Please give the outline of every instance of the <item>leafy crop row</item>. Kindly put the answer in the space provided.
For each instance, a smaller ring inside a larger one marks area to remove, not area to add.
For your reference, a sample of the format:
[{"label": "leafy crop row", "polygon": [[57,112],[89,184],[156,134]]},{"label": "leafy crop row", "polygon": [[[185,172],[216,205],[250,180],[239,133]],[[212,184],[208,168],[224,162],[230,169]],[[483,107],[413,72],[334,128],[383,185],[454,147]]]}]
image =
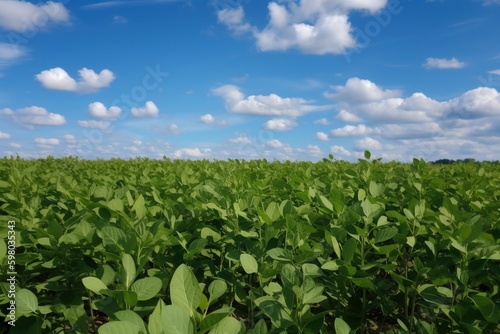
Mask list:
[{"label": "leafy crop row", "polygon": [[[12,333],[100,333],[104,334],[223,333],[500,333],[500,170],[497,164],[472,162],[443,166],[426,164],[422,159],[409,164],[371,160],[368,152],[356,164],[326,159],[320,162],[212,161],[151,160],[147,159],[82,161],[75,158],[30,160],[14,158],[0,160],[0,235],[7,236],[7,221],[16,220],[17,308],[16,326],[0,325]],[[6,240],[0,239],[1,290],[0,302],[2,318],[7,315]]]}]

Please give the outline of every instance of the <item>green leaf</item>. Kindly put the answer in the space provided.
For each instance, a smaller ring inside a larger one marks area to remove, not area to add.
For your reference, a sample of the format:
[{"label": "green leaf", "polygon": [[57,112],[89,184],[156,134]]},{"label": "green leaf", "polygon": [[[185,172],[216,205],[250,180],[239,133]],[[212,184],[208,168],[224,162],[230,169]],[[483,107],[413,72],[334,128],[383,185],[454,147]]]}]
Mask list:
[{"label": "green leaf", "polygon": [[267,207],[265,212],[267,215],[271,220],[271,222],[277,221],[280,217],[280,210],[279,205],[275,202],[271,202]]},{"label": "green leaf", "polygon": [[228,287],[226,282],[222,280],[215,280],[208,286],[208,291],[210,295],[210,300],[213,301],[217,300],[219,298],[227,291]]},{"label": "green leaf", "polygon": [[104,246],[111,245],[118,246],[116,247],[123,248],[125,239],[126,241],[126,235],[122,229],[112,226],[104,226],[101,231],[101,237],[103,241]]},{"label": "green leaf", "polygon": [[122,280],[122,284],[124,284],[126,290],[129,290],[129,288],[134,280],[136,276],[136,270],[135,263],[131,255],[129,254],[124,254],[122,258],[123,273]]},{"label": "green leaf", "polygon": [[99,278],[93,277],[86,277],[82,279],[82,281],[83,285],[89,290],[99,295],[101,295],[101,290],[103,290],[107,289],[107,287]]},{"label": "green leaf", "polygon": [[241,323],[237,320],[234,318],[230,317],[226,317],[215,326],[210,332],[210,334],[238,334],[243,333],[243,327]]},{"label": "green leaf", "polygon": [[398,229],[395,227],[388,227],[381,229],[377,234],[375,238],[375,243],[380,243],[391,239],[398,233]]},{"label": "green leaf", "polygon": [[16,302],[16,314],[26,316],[32,313],[36,313],[38,309],[38,299],[34,293],[27,289],[21,289],[16,292],[15,298]]},{"label": "green leaf", "polygon": [[1,239],[0,237],[0,263],[2,263],[2,260],[7,257],[7,245],[2,237]]},{"label": "green leaf", "polygon": [[162,318],[163,310],[166,306],[164,302],[160,299],[159,299],[155,308],[151,314],[150,313],[148,324],[148,328],[149,334],[163,334],[165,333],[163,329],[163,322]]},{"label": "green leaf", "polygon": [[109,209],[118,213],[122,213],[124,210],[124,206],[122,200],[115,198],[108,202],[107,205]]},{"label": "green leaf", "polygon": [[164,333],[173,334],[194,334],[195,330],[194,325],[189,312],[185,307],[177,305],[169,305],[163,308],[161,317],[162,321],[162,325]]},{"label": "green leaf", "polygon": [[334,211],[332,203],[324,196],[320,194],[319,199],[322,205],[330,211]]},{"label": "green leaf", "polygon": [[142,319],[137,313],[131,310],[123,310],[115,313],[116,318],[121,321],[128,322],[139,327],[142,333],[147,333],[147,332],[144,321]]},{"label": "green leaf", "polygon": [[140,219],[147,215],[147,209],[145,205],[145,201],[143,196],[141,193],[137,199],[134,204],[132,208],[132,212],[133,210],[136,214],[137,219]]},{"label": "green leaf", "polygon": [[131,287],[131,291],[137,292],[137,297],[138,301],[145,301],[150,299],[154,297],[158,294],[162,287],[162,282],[160,278],[156,277],[145,277],[147,278],[140,279],[134,282]]},{"label": "green leaf", "polygon": [[470,298],[474,303],[481,313],[486,320],[491,323],[500,323],[500,309],[490,298],[483,296],[479,295],[475,295],[470,297]]},{"label": "green leaf", "polygon": [[185,307],[189,311],[191,315],[194,315],[197,307],[199,306],[202,292],[196,278],[190,268],[183,264],[182,263],[175,271],[170,284],[170,293],[173,306],[174,305]]},{"label": "green leaf", "polygon": [[281,248],[273,248],[268,251],[267,254],[270,257],[274,260],[282,262],[292,262],[290,258],[290,256],[286,251],[285,249]]},{"label": "green leaf", "polygon": [[342,319],[340,318],[336,318],[334,322],[335,332],[337,334],[350,334],[351,330],[350,326]]},{"label": "green leaf", "polygon": [[252,255],[248,254],[241,254],[240,257],[240,261],[243,268],[247,274],[257,273],[258,271],[258,264],[256,260]]},{"label": "green leaf", "polygon": [[349,238],[343,245],[342,254],[342,259],[346,262],[350,263],[352,260],[354,256],[358,244],[357,240],[353,238]]},{"label": "green leaf", "polygon": [[99,334],[146,334],[146,332],[142,331],[140,327],[135,324],[128,321],[112,321],[105,324],[99,327]]},{"label": "green leaf", "polygon": [[199,326],[199,334],[205,333],[211,329],[219,323],[225,318],[231,314],[234,310],[234,308],[230,307],[225,307],[216,310],[207,315],[201,322]]}]

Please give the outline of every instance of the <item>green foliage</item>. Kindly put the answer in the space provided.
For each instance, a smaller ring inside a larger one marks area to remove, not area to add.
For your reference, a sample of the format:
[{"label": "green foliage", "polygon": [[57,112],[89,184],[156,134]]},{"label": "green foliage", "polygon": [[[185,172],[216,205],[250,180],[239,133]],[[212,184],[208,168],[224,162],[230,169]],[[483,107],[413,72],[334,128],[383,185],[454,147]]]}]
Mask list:
[{"label": "green foliage", "polygon": [[[0,234],[7,235],[9,220],[16,220],[17,322],[9,333],[102,333],[106,334],[231,333],[500,333],[500,171],[497,164],[469,160],[452,164],[430,164],[416,159],[410,164],[381,162],[366,152],[356,164],[334,160],[333,156],[320,162],[212,161],[151,160],[147,159],[82,161],[75,158],[31,160],[0,159]],[[0,314],[6,319],[8,277],[1,271]],[[7,268],[7,241],[0,241],[0,266]]]}]

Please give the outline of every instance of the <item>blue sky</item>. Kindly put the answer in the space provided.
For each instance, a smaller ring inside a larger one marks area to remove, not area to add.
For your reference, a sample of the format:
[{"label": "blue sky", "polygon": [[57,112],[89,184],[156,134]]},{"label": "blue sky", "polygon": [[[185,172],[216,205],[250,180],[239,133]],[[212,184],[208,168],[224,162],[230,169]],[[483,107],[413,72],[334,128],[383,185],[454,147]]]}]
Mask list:
[{"label": "blue sky", "polygon": [[0,156],[18,155],[29,158],[52,156],[78,156],[84,159],[141,156],[198,159],[266,159],[318,160],[333,154],[337,159],[356,160],[366,149],[384,160],[408,161],[415,157],[427,160],[474,158],[478,160],[500,160],[500,4],[499,0],[295,0],[274,1],[226,0],[59,1],[55,2],[0,0]]}]

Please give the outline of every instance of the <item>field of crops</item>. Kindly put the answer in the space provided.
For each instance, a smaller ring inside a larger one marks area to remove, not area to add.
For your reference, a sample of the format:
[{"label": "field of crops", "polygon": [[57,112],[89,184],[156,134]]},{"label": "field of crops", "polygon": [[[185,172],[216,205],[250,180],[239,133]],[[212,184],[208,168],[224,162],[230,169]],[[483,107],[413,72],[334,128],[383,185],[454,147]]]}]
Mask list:
[{"label": "field of crops", "polygon": [[[82,161],[76,158],[30,160],[0,159],[0,256],[1,276],[0,312],[2,332],[26,334],[34,333],[168,334],[173,333],[253,334],[276,333],[500,333],[500,164],[490,162],[472,162],[433,166],[419,159],[407,164],[374,160],[365,151],[365,158],[356,163],[326,159],[320,162],[219,161],[151,160],[147,159]],[[10,271],[16,271],[15,293],[11,290]]]}]

